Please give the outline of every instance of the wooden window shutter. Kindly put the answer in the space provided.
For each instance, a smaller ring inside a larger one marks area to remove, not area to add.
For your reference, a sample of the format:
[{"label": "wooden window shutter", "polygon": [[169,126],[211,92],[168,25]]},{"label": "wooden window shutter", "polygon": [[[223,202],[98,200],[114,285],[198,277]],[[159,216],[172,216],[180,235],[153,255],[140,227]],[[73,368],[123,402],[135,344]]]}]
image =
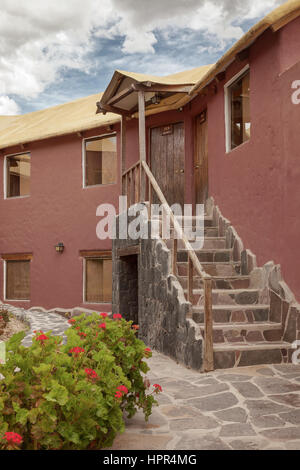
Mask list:
[{"label": "wooden window shutter", "polygon": [[10,260],[6,262],[6,300],[30,300],[30,261],[18,260]]},{"label": "wooden window shutter", "polygon": [[85,298],[86,303],[92,303],[111,302],[112,298],[112,259],[87,258],[86,261]]}]

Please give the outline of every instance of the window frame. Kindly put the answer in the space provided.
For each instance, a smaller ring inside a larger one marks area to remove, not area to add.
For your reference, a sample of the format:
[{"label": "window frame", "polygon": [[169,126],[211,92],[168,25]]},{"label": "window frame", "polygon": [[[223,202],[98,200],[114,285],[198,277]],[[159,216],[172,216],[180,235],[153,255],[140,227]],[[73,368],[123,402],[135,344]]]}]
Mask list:
[{"label": "window frame", "polygon": [[21,155],[29,155],[30,159],[30,180],[31,178],[31,152],[29,151],[24,151],[22,152],[4,155],[3,182],[4,201],[5,200],[11,200],[28,198],[32,195],[31,194],[20,196],[8,196],[8,166],[7,162],[9,158],[13,157],[17,157]]},{"label": "window frame", "polygon": [[[117,185],[118,183],[118,164],[117,143],[117,132],[115,131],[106,134],[88,137],[82,139],[82,185],[83,189],[85,189],[101,187]],[[90,185],[86,185],[86,142],[89,141],[100,139],[110,138],[108,137],[116,137],[116,145],[117,163],[116,182],[112,183],[102,184]]]},{"label": "window frame", "polygon": [[106,251],[98,251],[100,252],[94,251],[84,251],[80,252],[81,257],[82,255],[83,263],[83,304],[92,305],[111,305],[112,303],[112,299],[108,302],[103,301],[99,302],[91,302],[87,301],[86,296],[86,272],[87,274],[86,264],[87,260],[93,259],[94,260],[109,260],[113,261],[112,258],[112,253],[111,249]]},{"label": "window frame", "polygon": [[231,122],[232,118],[231,99],[230,87],[236,82],[244,75],[248,72],[250,73],[250,64],[248,64],[242,69],[227,82],[224,86],[225,108],[225,135],[226,143],[225,141],[226,149],[226,153],[229,153],[240,147],[242,145],[250,141],[251,137],[250,133],[250,139],[244,142],[238,146],[234,148],[232,148]]},{"label": "window frame", "polygon": [[32,262],[33,257],[32,254],[20,254],[16,255],[2,255],[3,265],[3,297],[4,301],[9,302],[31,302],[31,264],[30,265],[30,274],[29,272],[30,278],[30,298],[28,299],[11,299],[7,298],[7,264],[11,261],[20,261],[27,262],[31,263]]}]

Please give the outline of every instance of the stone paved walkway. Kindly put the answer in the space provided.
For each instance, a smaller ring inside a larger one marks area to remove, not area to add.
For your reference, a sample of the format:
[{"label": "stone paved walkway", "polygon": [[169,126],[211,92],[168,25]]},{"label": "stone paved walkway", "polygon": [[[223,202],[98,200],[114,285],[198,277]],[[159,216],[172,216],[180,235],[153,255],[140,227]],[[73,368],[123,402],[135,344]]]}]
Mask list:
[{"label": "stone paved walkway", "polygon": [[117,437],[112,449],[117,450],[135,449],[158,450],[221,450],[225,449],[244,450],[282,450],[287,449],[300,450],[300,366],[290,365],[266,366],[256,366],[244,368],[218,371],[208,374],[200,374],[190,370],[155,352],[149,363],[151,370],[149,377],[152,383],[158,383],[164,388],[159,400],[160,406],[156,409],[146,425],[140,413],[127,423],[126,433]]},{"label": "stone paved walkway", "polygon": [[[160,406],[155,409],[148,423],[145,423],[142,413],[138,413],[132,420],[128,420],[125,434],[117,437],[112,449],[117,450],[133,449],[156,450],[221,450],[225,449],[248,450],[271,450],[300,450],[300,366],[290,365],[258,366],[218,371],[208,374],[203,374],[187,369],[164,356],[155,352],[149,362],[151,370],[148,376],[152,384],[159,383],[163,388],[163,392],[159,397]],[[52,331],[61,336],[69,326],[68,321],[59,314],[34,311],[27,311],[9,306],[10,310],[19,318],[28,322],[29,329],[23,341],[24,346],[30,346],[34,330]]]},{"label": "stone paved walkway", "polygon": [[61,315],[54,313],[47,313],[39,311],[30,311],[22,309],[8,305],[1,304],[1,308],[7,307],[9,311],[13,314],[19,319],[23,321],[28,324],[28,329],[22,343],[26,347],[31,345],[35,330],[41,330],[44,332],[52,331],[54,335],[63,336],[65,331],[70,327],[67,320]]}]

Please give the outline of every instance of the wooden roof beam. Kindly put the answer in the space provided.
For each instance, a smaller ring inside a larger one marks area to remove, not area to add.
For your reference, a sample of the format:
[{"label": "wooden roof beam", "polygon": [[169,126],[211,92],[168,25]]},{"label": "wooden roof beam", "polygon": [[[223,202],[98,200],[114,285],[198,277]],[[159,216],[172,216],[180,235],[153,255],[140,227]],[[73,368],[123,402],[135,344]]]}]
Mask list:
[{"label": "wooden roof beam", "polygon": [[193,86],[168,85],[153,84],[150,86],[142,84],[137,83],[132,85],[133,90],[137,92],[141,91],[146,92],[156,92],[183,93],[189,93]]},{"label": "wooden roof beam", "polygon": [[104,115],[108,113],[106,112],[109,112],[123,116],[127,116],[131,117],[131,112],[106,104],[105,105],[100,102],[97,102],[96,105],[97,105],[97,109],[96,114],[103,113]]},{"label": "wooden roof beam", "polygon": [[131,86],[130,88],[126,88],[126,89],[120,92],[115,95],[109,100],[108,99],[107,105],[112,106],[116,103],[127,97],[129,95],[134,92],[133,88]]}]

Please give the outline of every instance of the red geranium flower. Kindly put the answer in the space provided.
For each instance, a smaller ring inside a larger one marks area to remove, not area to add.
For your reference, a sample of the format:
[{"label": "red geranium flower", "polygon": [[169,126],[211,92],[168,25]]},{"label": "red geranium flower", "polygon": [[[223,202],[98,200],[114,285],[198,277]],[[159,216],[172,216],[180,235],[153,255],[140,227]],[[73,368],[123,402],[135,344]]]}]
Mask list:
[{"label": "red geranium flower", "polygon": [[122,392],[118,391],[115,393],[115,396],[117,399],[122,398],[123,395]]},{"label": "red geranium flower", "polygon": [[101,323],[100,325],[99,323],[99,328],[103,329],[104,331],[106,328],[106,323]]},{"label": "red geranium flower", "polygon": [[87,377],[95,380],[99,378],[97,373],[92,369],[85,369],[85,374],[86,372]]},{"label": "red geranium flower", "polygon": [[78,357],[80,353],[84,353],[86,351],[83,348],[79,347],[75,347],[71,349],[70,349],[69,353],[73,354],[77,357]]},{"label": "red geranium flower", "polygon": [[134,325],[131,327],[135,330],[139,330],[139,325]]},{"label": "red geranium flower", "polygon": [[122,319],[122,315],[120,314],[114,314],[113,317],[113,319],[118,319],[116,320]]},{"label": "red geranium flower", "polygon": [[108,316],[108,314],[104,312],[100,313],[100,316],[103,318],[107,318]]},{"label": "red geranium flower", "polygon": [[2,439],[7,441],[7,443],[12,443],[20,445],[21,444],[23,440],[21,436],[19,434],[12,432],[5,432],[5,433]]},{"label": "red geranium flower", "polygon": [[148,357],[149,357],[152,352],[150,348],[145,348],[144,352],[147,358]]},{"label": "red geranium flower", "polygon": [[79,332],[79,336],[82,336],[80,337],[84,338],[88,335],[87,334],[83,332]]},{"label": "red geranium flower", "polygon": [[156,389],[155,390],[157,393],[162,392],[162,388],[159,384],[155,384],[152,386]]},{"label": "red geranium flower", "polygon": [[70,324],[72,324],[76,323],[76,320],[75,319],[72,319],[68,320],[69,325]]},{"label": "red geranium flower", "polygon": [[128,390],[126,386],[122,385],[120,386],[118,386],[117,389],[122,393],[127,394],[128,392]]},{"label": "red geranium flower", "polygon": [[44,340],[45,341],[49,339],[46,335],[42,334],[36,338],[36,341],[40,341],[41,344],[44,344]]}]

